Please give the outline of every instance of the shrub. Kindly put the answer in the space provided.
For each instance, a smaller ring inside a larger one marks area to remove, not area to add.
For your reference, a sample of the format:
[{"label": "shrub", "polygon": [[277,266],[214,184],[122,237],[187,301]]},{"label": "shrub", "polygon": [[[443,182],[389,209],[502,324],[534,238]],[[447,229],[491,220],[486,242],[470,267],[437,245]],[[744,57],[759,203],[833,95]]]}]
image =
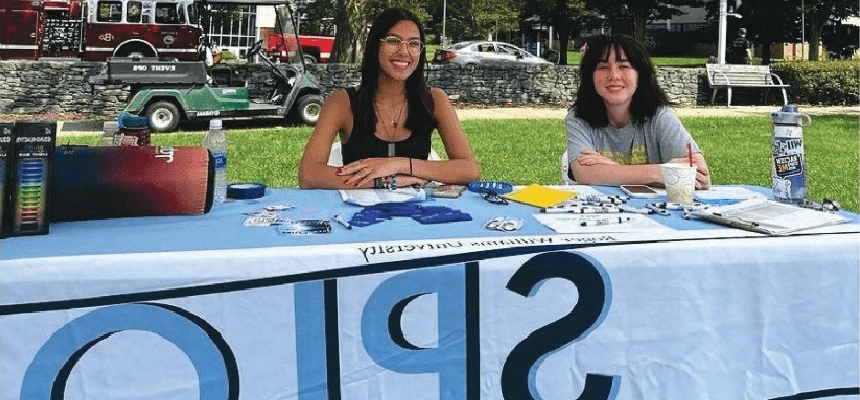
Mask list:
[{"label": "shrub", "polygon": [[818,105],[857,105],[860,101],[860,80],[858,76],[860,69],[856,60],[848,60],[844,61],[788,61],[771,64],[771,70],[781,78],[784,83],[791,85],[790,94],[790,101],[797,104]]}]

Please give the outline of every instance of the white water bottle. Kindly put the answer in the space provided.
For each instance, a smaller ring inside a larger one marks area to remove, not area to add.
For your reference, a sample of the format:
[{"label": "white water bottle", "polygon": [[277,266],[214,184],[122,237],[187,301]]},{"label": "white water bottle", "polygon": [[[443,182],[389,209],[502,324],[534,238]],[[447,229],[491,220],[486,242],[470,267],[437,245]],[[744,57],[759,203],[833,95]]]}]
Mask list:
[{"label": "white water bottle", "polygon": [[98,143],[99,146],[114,146],[114,137],[119,128],[118,127],[118,123],[115,121],[105,121],[103,125],[103,131],[99,138]]},{"label": "white water bottle", "polygon": [[771,114],[772,122],[772,187],[774,199],[780,202],[794,204],[802,204],[807,196],[807,172],[802,132],[803,128],[810,125],[811,119],[807,114],[799,113],[796,105],[790,104]]},{"label": "white water bottle", "polygon": [[209,150],[214,160],[215,179],[213,197],[213,204],[219,204],[224,202],[226,198],[227,186],[227,160],[228,140],[222,128],[222,121],[219,119],[211,119],[209,129],[204,136],[203,141],[203,146]]}]

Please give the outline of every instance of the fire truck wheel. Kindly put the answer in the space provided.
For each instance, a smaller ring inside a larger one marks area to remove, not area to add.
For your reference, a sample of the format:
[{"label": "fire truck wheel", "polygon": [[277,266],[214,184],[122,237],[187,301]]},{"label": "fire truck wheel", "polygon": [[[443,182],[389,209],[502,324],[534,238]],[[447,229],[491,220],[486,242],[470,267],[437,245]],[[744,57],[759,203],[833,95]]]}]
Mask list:
[{"label": "fire truck wheel", "polygon": [[319,117],[323,102],[323,98],[319,95],[313,94],[309,94],[300,98],[296,106],[297,115],[302,123],[310,125],[315,125]]},{"label": "fire truck wheel", "polygon": [[318,62],[317,58],[312,55],[308,54],[305,54],[303,57],[305,64],[317,64]]},{"label": "fire truck wheel", "polygon": [[151,104],[147,109],[146,114],[149,120],[149,125],[153,132],[165,133],[175,131],[178,125],[180,118],[180,114],[176,106],[172,103],[166,101],[162,101]]}]

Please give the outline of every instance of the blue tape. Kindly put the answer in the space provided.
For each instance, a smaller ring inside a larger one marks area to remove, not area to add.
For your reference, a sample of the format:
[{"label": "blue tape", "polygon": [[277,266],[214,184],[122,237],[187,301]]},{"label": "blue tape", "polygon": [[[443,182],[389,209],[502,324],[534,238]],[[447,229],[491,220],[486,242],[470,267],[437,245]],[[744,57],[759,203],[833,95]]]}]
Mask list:
[{"label": "blue tape", "polygon": [[227,197],[234,199],[256,199],[264,196],[266,188],[266,185],[261,183],[234,183],[227,186]]}]

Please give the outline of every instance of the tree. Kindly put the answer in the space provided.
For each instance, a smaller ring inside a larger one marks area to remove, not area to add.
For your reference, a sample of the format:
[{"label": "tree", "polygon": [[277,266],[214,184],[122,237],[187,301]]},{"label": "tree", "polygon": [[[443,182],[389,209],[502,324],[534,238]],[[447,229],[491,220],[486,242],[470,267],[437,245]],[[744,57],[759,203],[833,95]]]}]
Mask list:
[{"label": "tree", "polygon": [[761,44],[763,49],[762,64],[769,65],[771,58],[771,44],[787,41],[793,41],[795,37],[799,37],[797,17],[799,17],[794,6],[795,1],[799,4],[799,0],[757,0],[743,2],[737,11],[743,17],[738,23],[747,29],[749,38],[753,39]]},{"label": "tree", "polygon": [[[484,39],[502,31],[515,30],[518,25],[519,6],[513,0],[447,0],[445,21],[446,27],[445,35],[451,38],[453,42],[472,39]],[[437,0],[433,15],[437,33],[441,38],[442,2]]]},{"label": "tree", "polygon": [[808,33],[809,31],[810,52],[809,59],[817,61],[819,58],[821,35],[825,23],[832,19],[841,20],[851,16],[857,16],[860,11],[860,6],[856,0],[805,0],[802,4],[803,8],[804,18],[809,25]]},{"label": "tree", "polygon": [[707,3],[708,0],[588,0],[588,5],[599,11],[605,15],[615,15],[620,14],[630,16],[633,20],[634,38],[642,43],[646,43],[645,27],[649,21],[664,19],[668,19],[672,17],[684,13],[677,7],[682,6],[687,6],[700,7]]},{"label": "tree", "polygon": [[560,51],[557,63],[560,65],[567,65],[567,51],[569,40],[577,28],[582,26],[587,25],[589,19],[597,18],[596,14],[588,10],[586,6],[585,0],[529,0],[525,4],[521,13],[521,20],[525,21],[537,16],[540,21],[545,21],[554,28],[559,40],[559,45]]}]

